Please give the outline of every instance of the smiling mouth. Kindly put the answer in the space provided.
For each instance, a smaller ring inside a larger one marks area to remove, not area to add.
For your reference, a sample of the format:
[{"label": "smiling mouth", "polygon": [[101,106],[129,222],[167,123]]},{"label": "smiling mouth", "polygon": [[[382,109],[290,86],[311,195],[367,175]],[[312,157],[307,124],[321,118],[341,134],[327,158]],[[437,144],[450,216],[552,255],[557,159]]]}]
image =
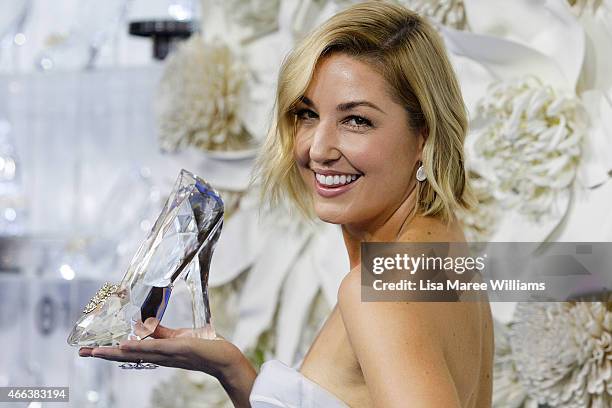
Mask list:
[{"label": "smiling mouth", "polygon": [[315,177],[318,183],[323,186],[329,188],[335,188],[347,185],[353,183],[362,176],[358,174],[342,174],[328,175],[320,174],[315,172]]}]

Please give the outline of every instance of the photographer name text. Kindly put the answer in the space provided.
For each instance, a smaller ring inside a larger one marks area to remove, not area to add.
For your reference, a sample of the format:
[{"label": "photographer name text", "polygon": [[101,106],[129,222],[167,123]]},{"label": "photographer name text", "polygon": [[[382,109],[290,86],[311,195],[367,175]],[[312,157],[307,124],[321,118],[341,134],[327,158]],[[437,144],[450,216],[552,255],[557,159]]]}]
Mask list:
[{"label": "photographer name text", "polygon": [[443,282],[438,282],[424,279],[416,281],[410,280],[401,280],[397,282],[387,282],[380,280],[373,280],[373,289],[379,291],[448,291],[452,290],[467,291],[486,291],[490,290],[497,291],[542,291],[546,290],[545,282],[526,282],[514,279],[492,280],[488,282],[465,282],[458,280],[447,280]]}]

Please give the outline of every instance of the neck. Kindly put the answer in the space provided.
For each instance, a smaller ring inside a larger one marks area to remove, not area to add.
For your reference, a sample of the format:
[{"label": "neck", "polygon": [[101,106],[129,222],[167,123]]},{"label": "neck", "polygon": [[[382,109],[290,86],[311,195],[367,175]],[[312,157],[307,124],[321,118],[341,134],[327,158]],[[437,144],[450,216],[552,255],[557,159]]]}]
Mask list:
[{"label": "neck", "polygon": [[360,256],[361,242],[369,242],[373,241],[384,242],[392,242],[397,241],[399,237],[409,229],[410,222],[415,218],[415,214],[417,199],[417,195],[416,183],[398,207],[388,212],[383,214],[371,221],[360,225],[352,224],[342,224],[342,231],[345,244],[348,253],[351,270],[360,264]]}]

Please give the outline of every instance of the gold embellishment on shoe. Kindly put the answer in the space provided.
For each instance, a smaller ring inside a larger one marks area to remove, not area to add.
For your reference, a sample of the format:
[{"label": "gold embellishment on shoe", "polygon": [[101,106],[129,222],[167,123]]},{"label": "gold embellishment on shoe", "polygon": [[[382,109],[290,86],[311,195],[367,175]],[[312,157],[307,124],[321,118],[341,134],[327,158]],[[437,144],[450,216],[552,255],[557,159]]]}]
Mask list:
[{"label": "gold embellishment on shoe", "polygon": [[116,284],[110,284],[109,282],[105,282],[103,286],[98,291],[91,299],[84,309],[83,314],[89,313],[99,306],[105,303],[106,299],[117,292],[120,286]]}]

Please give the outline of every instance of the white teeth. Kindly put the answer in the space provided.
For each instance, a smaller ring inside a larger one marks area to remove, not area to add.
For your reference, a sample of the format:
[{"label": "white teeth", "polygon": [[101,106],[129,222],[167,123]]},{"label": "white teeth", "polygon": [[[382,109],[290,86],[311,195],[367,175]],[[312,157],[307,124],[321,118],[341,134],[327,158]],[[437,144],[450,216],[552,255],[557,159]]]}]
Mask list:
[{"label": "white teeth", "polygon": [[327,176],[319,174],[316,174],[316,178],[319,183],[323,184],[328,186],[341,185],[347,184],[357,179],[359,177],[356,175],[335,175],[333,176],[329,175]]}]

